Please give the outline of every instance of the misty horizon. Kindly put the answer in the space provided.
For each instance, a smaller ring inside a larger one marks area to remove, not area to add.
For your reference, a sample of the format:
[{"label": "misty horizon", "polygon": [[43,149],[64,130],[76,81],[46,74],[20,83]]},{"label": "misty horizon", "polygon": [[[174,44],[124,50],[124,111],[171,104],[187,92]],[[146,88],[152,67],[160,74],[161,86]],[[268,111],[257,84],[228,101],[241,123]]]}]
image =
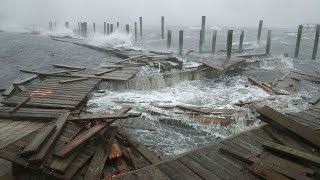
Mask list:
[{"label": "misty horizon", "polygon": [[209,26],[225,26],[248,27],[256,27],[260,19],[264,21],[264,25],[268,27],[295,27],[300,24],[309,23],[320,23],[320,16],[316,13],[320,5],[320,1],[314,0],[308,0],[304,1],[298,0],[284,0],[280,1],[272,0],[241,0],[231,0],[227,1],[221,0],[209,1],[211,0],[187,1],[170,0],[154,1],[146,0],[128,1],[130,0],[106,1],[98,0],[86,1],[82,0],[78,1],[64,1],[60,0],[52,1],[30,0],[22,2],[15,0],[2,0],[0,8],[0,19],[7,24],[38,24],[44,25],[51,21],[63,24],[66,20],[71,24],[75,24],[80,21],[95,22],[102,25],[104,21],[110,22],[114,22],[118,21],[122,24],[131,24],[138,21],[139,17],[143,17],[144,26],[160,26],[160,16],[165,16],[165,24],[173,26],[199,26],[201,22],[201,16],[206,16],[206,24]]}]

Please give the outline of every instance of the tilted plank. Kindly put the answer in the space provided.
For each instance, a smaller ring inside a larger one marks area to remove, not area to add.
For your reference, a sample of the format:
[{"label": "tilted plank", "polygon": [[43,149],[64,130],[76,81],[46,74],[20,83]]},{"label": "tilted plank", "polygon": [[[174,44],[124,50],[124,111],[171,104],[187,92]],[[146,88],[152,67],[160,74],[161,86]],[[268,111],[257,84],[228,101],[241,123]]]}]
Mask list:
[{"label": "tilted plank", "polygon": [[10,96],[10,94],[14,91],[14,87],[15,88],[13,84],[10,84],[7,88],[2,94],[4,96]]},{"label": "tilted plank", "polygon": [[56,153],[55,152],[55,156],[63,158],[72,152],[83,143],[87,141],[93,136],[99,132],[107,126],[113,123],[116,120],[112,120],[108,122],[102,122],[94,126],[88,130],[84,132],[78,136],[70,142],[65,145],[61,150]]},{"label": "tilted plank", "polygon": [[120,131],[119,129],[118,134],[127,140],[130,144],[132,146],[138,151],[150,162],[154,164],[157,163],[161,162],[160,161],[149,149],[137,140],[131,135],[127,133],[122,130]]},{"label": "tilted plank", "polygon": [[313,155],[308,153],[297,150],[296,149],[285,146],[271,142],[265,141],[267,142],[263,142],[263,146],[269,150],[282,154],[298,159],[302,160],[318,165],[320,165],[320,157],[318,156]]},{"label": "tilted plank", "polygon": [[14,112],[20,108],[22,106],[28,101],[31,99],[31,96],[28,97],[24,99],[26,100],[24,100],[13,108],[10,112],[10,113]]},{"label": "tilted plank", "polygon": [[320,137],[319,133],[316,132],[310,128],[299,123],[290,118],[289,117],[282,114],[267,106],[265,106],[261,108],[256,111],[266,118],[261,118],[261,120],[268,121],[270,120],[271,122],[275,123],[299,136],[303,138],[314,145],[318,147],[320,147]]},{"label": "tilted plank", "polygon": [[60,116],[58,120],[57,120],[55,124],[56,126],[56,130],[53,134],[47,141],[37,154],[35,154],[29,158],[29,161],[32,163],[38,163],[43,161],[43,160],[51,149],[59,136],[59,135],[67,121],[71,113],[72,112],[68,111]]},{"label": "tilted plank", "polygon": [[60,68],[72,69],[79,70],[83,70],[87,68],[83,67],[80,67],[68,65],[60,64],[53,64],[52,66]]},{"label": "tilted plank", "polygon": [[70,120],[75,122],[86,121],[98,120],[113,119],[122,119],[127,118],[131,115],[130,113],[124,114],[119,114],[113,113],[115,114],[106,113],[102,113],[104,114],[94,114],[84,115],[79,117],[73,116],[75,117],[70,118]]},{"label": "tilted plank", "polygon": [[49,125],[40,131],[37,135],[31,142],[28,146],[25,147],[23,151],[22,151],[20,155],[24,157],[28,157],[37,152],[38,152],[41,147],[54,131],[56,127],[56,125]]}]

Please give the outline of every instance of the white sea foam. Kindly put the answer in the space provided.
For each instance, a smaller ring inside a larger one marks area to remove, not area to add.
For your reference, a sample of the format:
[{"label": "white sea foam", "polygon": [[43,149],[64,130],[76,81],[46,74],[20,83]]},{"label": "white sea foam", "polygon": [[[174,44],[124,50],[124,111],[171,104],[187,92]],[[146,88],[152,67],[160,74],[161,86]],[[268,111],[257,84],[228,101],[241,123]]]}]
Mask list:
[{"label": "white sea foam", "polygon": [[271,56],[267,58],[260,62],[260,68],[263,69],[267,70],[282,69],[290,69],[294,68],[294,61],[293,59],[289,57],[285,57],[284,55],[280,55],[278,56]]},{"label": "white sea foam", "polygon": [[41,34],[44,35],[52,36],[57,37],[74,37],[73,32],[72,30],[67,28],[58,26],[57,29],[51,31],[45,30],[46,31],[41,31]]}]

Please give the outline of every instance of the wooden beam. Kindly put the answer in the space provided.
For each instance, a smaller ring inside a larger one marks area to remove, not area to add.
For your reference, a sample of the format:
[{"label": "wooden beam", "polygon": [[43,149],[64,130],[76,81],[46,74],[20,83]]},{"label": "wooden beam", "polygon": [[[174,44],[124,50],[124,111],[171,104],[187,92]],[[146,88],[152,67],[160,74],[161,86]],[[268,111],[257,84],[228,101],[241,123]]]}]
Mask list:
[{"label": "wooden beam", "polygon": [[153,164],[161,162],[149,149],[137,140],[131,135],[127,133],[122,130],[119,130],[118,133],[122,138],[127,139],[125,140],[129,142],[128,143],[144,156],[147,160]]},{"label": "wooden beam", "polygon": [[10,94],[14,91],[14,87],[15,88],[13,84],[10,84],[2,94],[2,96],[10,96]]},{"label": "wooden beam", "polygon": [[260,87],[266,91],[266,92],[271,93],[275,91],[271,88],[265,85],[252,77],[248,77],[248,81],[254,85],[256,85]]},{"label": "wooden beam", "polygon": [[209,114],[210,112],[211,111],[200,109],[199,107],[195,107],[182,105],[177,105],[177,107],[182,109],[187,110],[198,112],[206,114]]},{"label": "wooden beam", "polygon": [[[295,121],[289,117],[282,114],[267,106],[265,106],[261,108],[256,111],[268,119],[267,120],[267,121],[271,120],[270,121],[286,129],[299,136],[303,138],[314,145],[318,147],[320,147],[320,135],[312,129],[296,121]],[[261,120],[266,121],[266,119],[265,118],[261,118]]]},{"label": "wooden beam", "polygon": [[289,156],[293,158],[301,160],[312,163],[318,166],[320,165],[320,157],[292,148],[271,142],[265,141],[264,140],[263,145],[264,147],[271,151]]},{"label": "wooden beam", "polygon": [[14,85],[18,85],[23,84],[32,80],[38,77],[37,75],[32,75],[24,79],[16,81],[13,82]]},{"label": "wooden beam", "polygon": [[31,96],[29,96],[20,103],[13,108],[10,112],[11,113],[15,112],[17,110],[22,106],[28,101],[31,99]]},{"label": "wooden beam", "polygon": [[58,137],[69,117],[71,113],[72,112],[68,111],[67,112],[61,115],[58,119],[55,124],[56,126],[56,130],[50,137],[39,151],[39,152],[33,155],[29,158],[29,162],[32,163],[37,163],[42,162],[47,155],[50,150],[52,150],[52,148]]},{"label": "wooden beam", "polygon": [[95,74],[96,76],[100,76],[105,74],[108,73],[118,70],[120,68],[114,68],[110,69],[96,73]]},{"label": "wooden beam", "polygon": [[131,115],[130,113],[122,114],[113,113],[113,114],[108,113],[104,113],[102,114],[93,114],[85,115],[78,117],[74,116],[69,119],[72,121],[77,122],[88,121],[99,120],[116,119],[122,119],[127,118]]},{"label": "wooden beam", "polygon": [[54,154],[55,156],[63,158],[72,152],[83,143],[87,141],[96,134],[102,130],[106,127],[114,122],[116,120],[112,120],[108,122],[102,122],[97,124],[91,128],[82,133],[64,146],[61,150]]},{"label": "wooden beam", "polygon": [[59,83],[62,84],[70,83],[80,81],[86,80],[87,78],[88,77],[84,77],[82,78],[78,78],[66,80],[60,80]]},{"label": "wooden beam", "polygon": [[50,137],[56,128],[56,127],[55,123],[54,125],[50,125],[42,129],[30,143],[30,144],[27,145],[20,154],[20,156],[24,157],[28,157],[35,153],[39,151],[39,150],[43,145],[48,138]]},{"label": "wooden beam", "polygon": [[78,70],[83,70],[87,68],[83,67],[80,67],[67,65],[61,64],[53,64],[52,66],[59,68],[71,69]]}]

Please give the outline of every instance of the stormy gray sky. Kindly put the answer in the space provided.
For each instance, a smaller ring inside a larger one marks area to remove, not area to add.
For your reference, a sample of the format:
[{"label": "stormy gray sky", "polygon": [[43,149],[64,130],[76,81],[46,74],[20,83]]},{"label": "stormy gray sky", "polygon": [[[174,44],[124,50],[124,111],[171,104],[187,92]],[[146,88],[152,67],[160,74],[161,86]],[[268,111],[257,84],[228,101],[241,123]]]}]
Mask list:
[{"label": "stormy gray sky", "polygon": [[199,25],[202,14],[207,16],[207,24],[211,25],[234,26],[256,26],[259,19],[264,19],[266,26],[283,27],[290,27],[309,22],[320,23],[320,15],[319,10],[320,4],[320,0],[0,0],[0,18],[9,20],[13,22],[27,24],[43,24],[49,21],[54,21],[61,22],[68,21],[72,22],[83,21],[102,23],[104,21],[119,21],[122,23],[131,23],[138,20],[139,15],[144,17],[144,23],[148,25],[158,25],[162,15],[166,17],[166,24],[175,25]]}]

